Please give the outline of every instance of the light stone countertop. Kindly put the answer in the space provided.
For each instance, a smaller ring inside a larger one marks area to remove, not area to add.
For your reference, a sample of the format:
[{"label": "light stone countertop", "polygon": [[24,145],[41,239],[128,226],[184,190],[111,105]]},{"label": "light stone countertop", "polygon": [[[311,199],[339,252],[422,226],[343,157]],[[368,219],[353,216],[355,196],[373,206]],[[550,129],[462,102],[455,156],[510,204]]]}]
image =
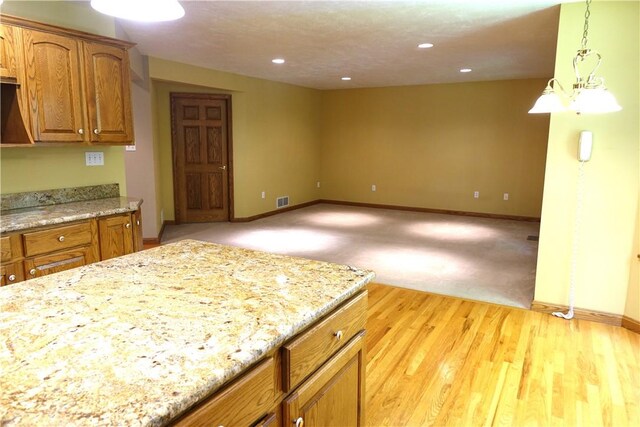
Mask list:
[{"label": "light stone countertop", "polygon": [[59,224],[86,219],[135,211],[141,206],[142,200],[138,198],[117,197],[99,199],[25,208],[3,211],[0,215],[0,233],[5,233],[24,230],[38,227]]},{"label": "light stone countertop", "polygon": [[0,288],[0,425],[163,425],[184,411],[364,287],[374,276],[373,272],[342,265],[272,254],[193,240],[184,240],[157,248]]}]

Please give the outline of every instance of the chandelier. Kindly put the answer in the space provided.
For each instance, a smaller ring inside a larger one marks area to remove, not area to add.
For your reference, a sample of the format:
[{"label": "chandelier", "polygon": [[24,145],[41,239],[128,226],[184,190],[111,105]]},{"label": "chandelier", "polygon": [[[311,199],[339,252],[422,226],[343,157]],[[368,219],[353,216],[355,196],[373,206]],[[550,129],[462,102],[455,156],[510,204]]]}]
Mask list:
[{"label": "chandelier", "polygon": [[[581,114],[593,114],[614,112],[622,109],[611,92],[608,91],[604,83],[604,78],[595,76],[601,62],[601,55],[596,51],[587,48],[590,11],[591,0],[586,0],[586,5],[584,29],[580,48],[573,59],[573,67],[576,80],[573,84],[573,89],[571,93],[567,92],[556,77],[549,80],[546,87],[529,113],[551,113],[567,111],[563,98],[568,101],[568,110]],[[598,60],[585,79],[581,74],[578,66],[590,57]]]}]

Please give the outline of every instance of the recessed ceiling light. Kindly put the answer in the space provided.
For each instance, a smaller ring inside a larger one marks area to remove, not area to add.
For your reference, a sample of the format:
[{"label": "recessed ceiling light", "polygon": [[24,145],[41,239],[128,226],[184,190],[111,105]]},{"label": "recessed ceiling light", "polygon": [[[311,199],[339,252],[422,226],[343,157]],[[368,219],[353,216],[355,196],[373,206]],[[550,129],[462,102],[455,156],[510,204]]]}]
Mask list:
[{"label": "recessed ceiling light", "polygon": [[462,73],[468,73],[472,71],[472,69],[468,68],[463,68],[459,70]]},{"label": "recessed ceiling light", "polygon": [[130,20],[145,22],[156,22],[176,20],[183,17],[185,13],[183,7],[179,4],[177,0],[157,0],[152,2],[148,1],[114,0],[91,0],[91,6],[99,12],[119,18]]},{"label": "recessed ceiling light", "polygon": [[423,49],[425,49],[430,48],[434,46],[432,43],[422,43],[418,45],[418,48]]},{"label": "recessed ceiling light", "polygon": [[351,79],[351,77],[345,76],[346,77],[342,77],[341,80],[346,81],[350,81]]},{"label": "recessed ceiling light", "polygon": [[277,64],[281,64],[285,63],[285,60],[281,58],[276,58],[272,60],[272,63]]}]

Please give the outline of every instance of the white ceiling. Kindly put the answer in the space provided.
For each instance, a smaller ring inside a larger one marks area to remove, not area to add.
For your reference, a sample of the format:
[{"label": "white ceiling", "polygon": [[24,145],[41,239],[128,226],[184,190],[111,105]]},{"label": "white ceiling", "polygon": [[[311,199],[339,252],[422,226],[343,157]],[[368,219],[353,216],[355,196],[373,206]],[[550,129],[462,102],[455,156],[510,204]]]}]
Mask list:
[{"label": "white ceiling", "polygon": [[[320,89],[393,86],[453,82],[550,77],[553,73],[560,0],[424,0],[420,1],[180,1],[187,13],[183,19],[166,23],[141,23],[119,20],[122,27],[143,54],[249,76]],[[427,41],[436,45],[430,49],[418,49],[417,44]],[[284,65],[274,65],[270,60],[277,57],[287,59]],[[471,73],[459,73],[460,68],[473,68]],[[340,81],[342,76],[353,77],[349,82]]]}]

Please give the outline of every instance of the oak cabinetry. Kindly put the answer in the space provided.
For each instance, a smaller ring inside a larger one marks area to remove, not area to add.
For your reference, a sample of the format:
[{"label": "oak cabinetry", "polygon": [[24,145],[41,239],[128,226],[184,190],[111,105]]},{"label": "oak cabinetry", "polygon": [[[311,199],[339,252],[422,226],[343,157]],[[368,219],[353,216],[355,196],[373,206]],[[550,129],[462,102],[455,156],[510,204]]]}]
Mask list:
[{"label": "oak cabinetry", "polygon": [[14,28],[0,24],[0,78],[17,79],[17,69],[15,49],[16,44],[14,40],[15,38],[13,30]]},{"label": "oak cabinetry", "polygon": [[[176,426],[297,426],[342,426],[364,426],[365,355],[364,342],[367,301],[367,292],[363,291],[337,308],[306,330],[283,345],[261,362],[220,391],[198,404],[175,422]],[[291,391],[286,393],[286,383]]]},{"label": "oak cabinetry", "polygon": [[28,278],[35,278],[70,269],[90,264],[99,261],[99,259],[95,245],[91,246],[85,246],[63,251],[25,259],[24,262],[24,268]]},{"label": "oak cabinetry", "polygon": [[99,219],[100,249],[101,260],[104,260],[132,253],[134,252],[133,231],[131,216],[130,214],[124,214]]},{"label": "oak cabinetry", "polygon": [[22,262],[19,261],[17,262],[0,265],[0,286],[3,286],[19,282],[24,280],[23,267]]},{"label": "oak cabinetry", "polygon": [[4,236],[0,238],[0,286],[3,286],[19,282],[24,280],[22,257],[23,259],[22,243],[19,235],[12,235],[10,236]]},{"label": "oak cabinetry", "polygon": [[140,209],[132,213],[133,235],[133,249],[135,253],[144,249],[144,245],[142,225],[142,218],[141,209]]},{"label": "oak cabinetry", "polygon": [[[14,68],[19,95],[24,104],[20,110],[30,131],[29,141],[15,141],[13,137],[5,140],[5,133],[15,133],[16,124],[2,127],[4,146],[10,145],[63,143],[84,144],[132,144],[134,139],[130,89],[130,78],[128,50],[133,44],[122,41],[53,26],[2,14],[3,32],[12,36],[6,38],[13,43],[5,43],[5,38],[0,50],[3,56],[0,71],[4,70],[6,61],[9,69]],[[10,55],[14,58],[13,62],[4,60]]]}]

